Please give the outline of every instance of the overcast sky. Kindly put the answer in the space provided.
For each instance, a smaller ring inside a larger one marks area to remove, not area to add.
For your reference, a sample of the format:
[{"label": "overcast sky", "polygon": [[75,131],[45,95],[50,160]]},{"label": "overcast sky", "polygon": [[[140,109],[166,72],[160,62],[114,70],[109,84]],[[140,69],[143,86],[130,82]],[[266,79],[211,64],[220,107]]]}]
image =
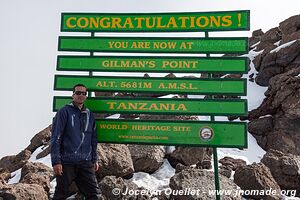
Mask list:
[{"label": "overcast sky", "polygon": [[57,49],[57,39],[60,34],[60,16],[61,12],[77,12],[114,13],[127,12],[131,13],[150,12],[195,12],[208,11],[251,10],[251,31],[237,32],[238,36],[250,36],[253,30],[262,28],[264,32],[271,28],[278,26],[278,23],[291,16],[299,14],[299,1],[295,0],[275,1],[269,1],[253,0],[249,1],[241,0],[209,0],[205,1],[197,0],[122,0],[103,0],[101,1],[91,0],[0,0],[0,48],[1,96],[0,100],[1,104],[0,126],[1,124],[0,154],[0,158],[6,155],[17,154],[29,144],[31,138],[38,132],[50,124],[54,115],[52,111],[52,99],[54,94],[53,89],[53,83],[56,65]]}]

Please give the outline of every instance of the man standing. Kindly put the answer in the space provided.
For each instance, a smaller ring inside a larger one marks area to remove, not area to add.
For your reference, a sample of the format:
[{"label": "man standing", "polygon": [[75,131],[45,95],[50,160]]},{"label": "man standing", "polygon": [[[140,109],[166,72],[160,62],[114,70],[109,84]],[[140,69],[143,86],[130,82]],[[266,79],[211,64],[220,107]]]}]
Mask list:
[{"label": "man standing", "polygon": [[51,145],[51,159],[54,172],[56,175],[56,179],[57,185],[55,189],[54,200],[60,200],[65,199],[70,196],[69,187],[74,180],[80,192],[84,195],[86,200],[94,200],[98,199],[98,188],[95,173],[99,168],[97,160],[97,141],[94,116],[84,104],[87,93],[87,88],[82,84],[78,84],[73,87],[72,103],[66,105],[58,111],[54,119],[52,128]]}]

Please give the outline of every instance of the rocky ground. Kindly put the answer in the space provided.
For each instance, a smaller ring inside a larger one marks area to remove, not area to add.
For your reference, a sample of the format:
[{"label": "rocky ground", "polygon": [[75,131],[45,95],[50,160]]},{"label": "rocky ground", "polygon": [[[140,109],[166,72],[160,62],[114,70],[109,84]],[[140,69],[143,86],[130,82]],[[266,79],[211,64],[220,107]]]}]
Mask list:
[{"label": "rocky ground", "polygon": [[[260,147],[264,149],[266,153],[259,163],[247,163],[240,159],[234,159],[230,157],[225,157],[219,160],[219,169],[221,184],[221,188],[234,191],[239,189],[246,190],[262,190],[266,191],[271,188],[277,191],[296,191],[295,195],[300,198],[300,86],[300,15],[296,15],[282,22],[278,26],[264,33],[260,30],[254,31],[250,41],[251,51],[257,53],[253,63],[257,72],[249,74],[249,80],[263,87],[267,87],[265,98],[260,106],[250,111],[247,117],[241,117],[240,120],[249,120],[248,130],[255,138]],[[97,178],[102,194],[101,199],[154,199],[196,199],[207,200],[216,198],[207,192],[214,189],[214,177],[211,164],[212,156],[212,150],[207,148],[185,147],[175,147],[175,151],[169,151],[167,147],[156,146],[115,144],[99,144],[98,148],[100,169],[97,173]],[[48,156],[50,151],[49,142],[51,135],[51,125],[33,137],[29,146],[17,155],[3,157],[0,161],[0,198],[7,200],[15,199],[34,200],[50,199],[51,189],[51,183],[55,179],[52,169],[43,163],[29,161],[33,152],[42,147],[43,151],[37,155],[36,159]],[[166,159],[176,171],[174,175],[170,178],[169,185],[159,189],[184,190],[188,188],[202,191],[201,194],[191,194],[181,195],[161,193],[163,194],[155,194],[151,197],[147,195],[112,195],[112,188],[120,188],[124,193],[126,189],[139,190],[143,189],[130,180],[135,172],[143,172],[152,174],[160,168]],[[241,195],[229,195],[222,195],[222,199],[266,199],[278,200],[283,197],[276,195],[247,194]],[[8,184],[13,172],[21,168],[21,176],[18,183]],[[124,115],[123,118],[133,118],[150,119],[149,115]],[[195,120],[197,117],[172,116],[176,119]],[[78,192],[75,184],[72,188],[73,193]],[[164,119],[165,116],[155,116],[155,119]],[[114,95],[100,93],[96,95]]]}]

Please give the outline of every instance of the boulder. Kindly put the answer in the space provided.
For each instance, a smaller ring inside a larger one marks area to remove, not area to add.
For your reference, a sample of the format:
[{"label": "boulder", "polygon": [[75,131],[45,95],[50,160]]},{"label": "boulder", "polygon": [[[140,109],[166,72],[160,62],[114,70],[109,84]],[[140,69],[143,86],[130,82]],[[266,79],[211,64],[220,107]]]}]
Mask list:
[{"label": "boulder", "polygon": [[21,174],[20,183],[35,184],[37,184],[43,187],[46,192],[49,193],[50,189],[50,183],[53,178],[54,180],[54,177],[53,170],[45,164],[36,162],[36,163],[29,162],[24,165],[21,171]]},{"label": "boulder", "polygon": [[253,30],[252,35],[249,39],[249,44],[250,48],[255,44],[259,42],[261,40],[261,36],[264,34],[262,30],[260,29],[254,31]]},{"label": "boulder", "polygon": [[285,20],[279,24],[279,29],[281,30],[282,34],[287,35],[291,34],[298,31],[299,29],[300,31],[300,15],[296,15],[294,16],[293,16]]},{"label": "boulder", "polygon": [[297,192],[297,196],[299,196],[300,194],[300,156],[295,155],[291,154],[285,154],[279,151],[273,150],[269,150],[264,156],[261,161],[264,164],[269,168],[272,174],[272,175],[280,187],[285,190],[296,190]]},{"label": "boulder", "polygon": [[32,153],[39,147],[46,144],[50,141],[51,135],[51,131],[52,125],[50,125],[35,135],[30,141],[30,143],[28,147],[26,147],[26,150],[30,151]]},{"label": "boulder", "polygon": [[261,43],[266,42],[274,43],[280,40],[281,40],[281,36],[282,36],[281,30],[277,27],[273,28],[272,28],[266,32],[266,33],[261,36]]},{"label": "boulder", "polygon": [[17,183],[18,184],[13,184],[1,189],[0,194],[0,199],[9,200],[20,200],[18,199],[27,200],[48,200],[48,198],[47,194],[43,188],[43,187],[37,184],[33,184]]},{"label": "boulder", "polygon": [[169,156],[168,154],[167,158],[172,167],[175,168],[178,163],[180,163],[187,166],[193,165],[202,162],[206,154],[206,148],[196,147],[176,147],[175,151],[173,151]]},{"label": "boulder", "polygon": [[267,195],[263,195],[259,193],[255,194],[243,195],[248,198],[260,199],[275,200],[279,200],[281,199],[280,192],[281,191],[279,186],[274,179],[268,167],[261,163],[258,164],[256,163],[237,168],[234,175],[234,182],[244,191],[262,191],[264,192],[272,190],[272,191],[276,191],[276,195],[272,195],[272,193],[271,193]]},{"label": "boulder", "polygon": [[256,119],[253,120],[248,123],[248,131],[252,134],[260,136],[264,136],[268,133],[272,131],[274,126],[273,123],[273,117],[271,116],[267,116],[269,117],[264,117]]},{"label": "boulder", "polygon": [[10,173],[11,172],[15,171],[20,168],[21,168],[26,164],[29,159],[31,155],[31,152],[27,150],[24,150],[19,153],[20,154],[10,156],[6,156],[2,158],[1,157],[0,164],[0,168],[8,169]]},{"label": "boulder", "polygon": [[219,160],[219,163],[223,164],[222,165],[227,167],[228,168],[232,169],[234,171],[238,168],[244,166],[246,166],[246,161],[245,161],[241,159],[235,159],[227,156]]},{"label": "boulder", "polygon": [[45,146],[41,152],[36,155],[36,159],[39,159],[45,157],[51,153],[51,145],[47,145],[49,146]]},{"label": "boulder", "polygon": [[138,188],[138,186],[134,183],[125,180],[119,177],[118,178],[114,176],[107,176],[103,178],[99,184],[100,189],[104,198],[110,200],[149,200],[153,199],[153,195],[151,198],[150,195],[145,194],[143,195],[141,191],[142,190],[147,191],[143,188]]},{"label": "boulder", "polygon": [[[195,199],[200,200],[208,200],[215,199],[215,195],[210,192],[215,190],[214,176],[213,172],[200,169],[191,168],[187,168],[176,174],[170,179],[170,183],[169,185],[173,192],[182,191],[185,193],[182,195],[176,195],[176,193],[171,195],[171,199],[178,200],[191,200]],[[222,195],[222,200],[234,200],[241,199],[240,195],[235,195],[237,190],[237,186],[228,178],[220,174],[220,187],[233,192],[229,195]]]},{"label": "boulder", "polygon": [[99,165],[99,169],[96,173],[98,179],[101,180],[103,177],[113,175],[113,176],[122,177],[131,175],[134,171],[134,168],[130,152],[127,146],[123,144],[98,144],[98,145],[97,149],[100,160],[98,161]]},{"label": "boulder", "polygon": [[[11,174],[8,169],[0,168],[0,182],[3,181],[1,182],[5,183],[11,178]],[[0,187],[1,189],[1,185]]]},{"label": "boulder", "polygon": [[[300,95],[300,77],[298,76],[300,73],[300,67],[289,70],[285,73],[275,76],[270,79],[268,89],[265,93],[266,97],[260,106],[248,113],[248,118],[250,121],[248,130],[257,140],[259,145],[266,150],[272,149],[279,150],[286,153],[300,154],[300,148],[298,144],[300,141],[300,125],[298,122],[300,118],[300,103],[299,99]],[[270,116],[264,117],[267,115],[272,115]]]},{"label": "boulder", "polygon": [[165,155],[165,151],[164,150],[161,146],[147,145],[128,145],[128,146],[134,166],[135,172],[140,172],[153,173],[162,165],[164,161],[163,160]]}]

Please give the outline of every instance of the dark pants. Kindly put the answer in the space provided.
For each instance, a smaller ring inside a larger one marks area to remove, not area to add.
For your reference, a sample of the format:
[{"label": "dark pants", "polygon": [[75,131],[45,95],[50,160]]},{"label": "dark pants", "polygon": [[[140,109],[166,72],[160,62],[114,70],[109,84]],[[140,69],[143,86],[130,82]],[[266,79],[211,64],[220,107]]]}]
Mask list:
[{"label": "dark pants", "polygon": [[85,196],[85,200],[98,200],[99,190],[96,179],[95,174],[94,165],[91,163],[79,163],[77,164],[63,164],[63,173],[61,176],[57,176],[56,179],[57,184],[55,190],[54,197],[53,195],[53,200],[64,200],[70,196],[70,192],[69,187],[74,180],[80,192]]}]

